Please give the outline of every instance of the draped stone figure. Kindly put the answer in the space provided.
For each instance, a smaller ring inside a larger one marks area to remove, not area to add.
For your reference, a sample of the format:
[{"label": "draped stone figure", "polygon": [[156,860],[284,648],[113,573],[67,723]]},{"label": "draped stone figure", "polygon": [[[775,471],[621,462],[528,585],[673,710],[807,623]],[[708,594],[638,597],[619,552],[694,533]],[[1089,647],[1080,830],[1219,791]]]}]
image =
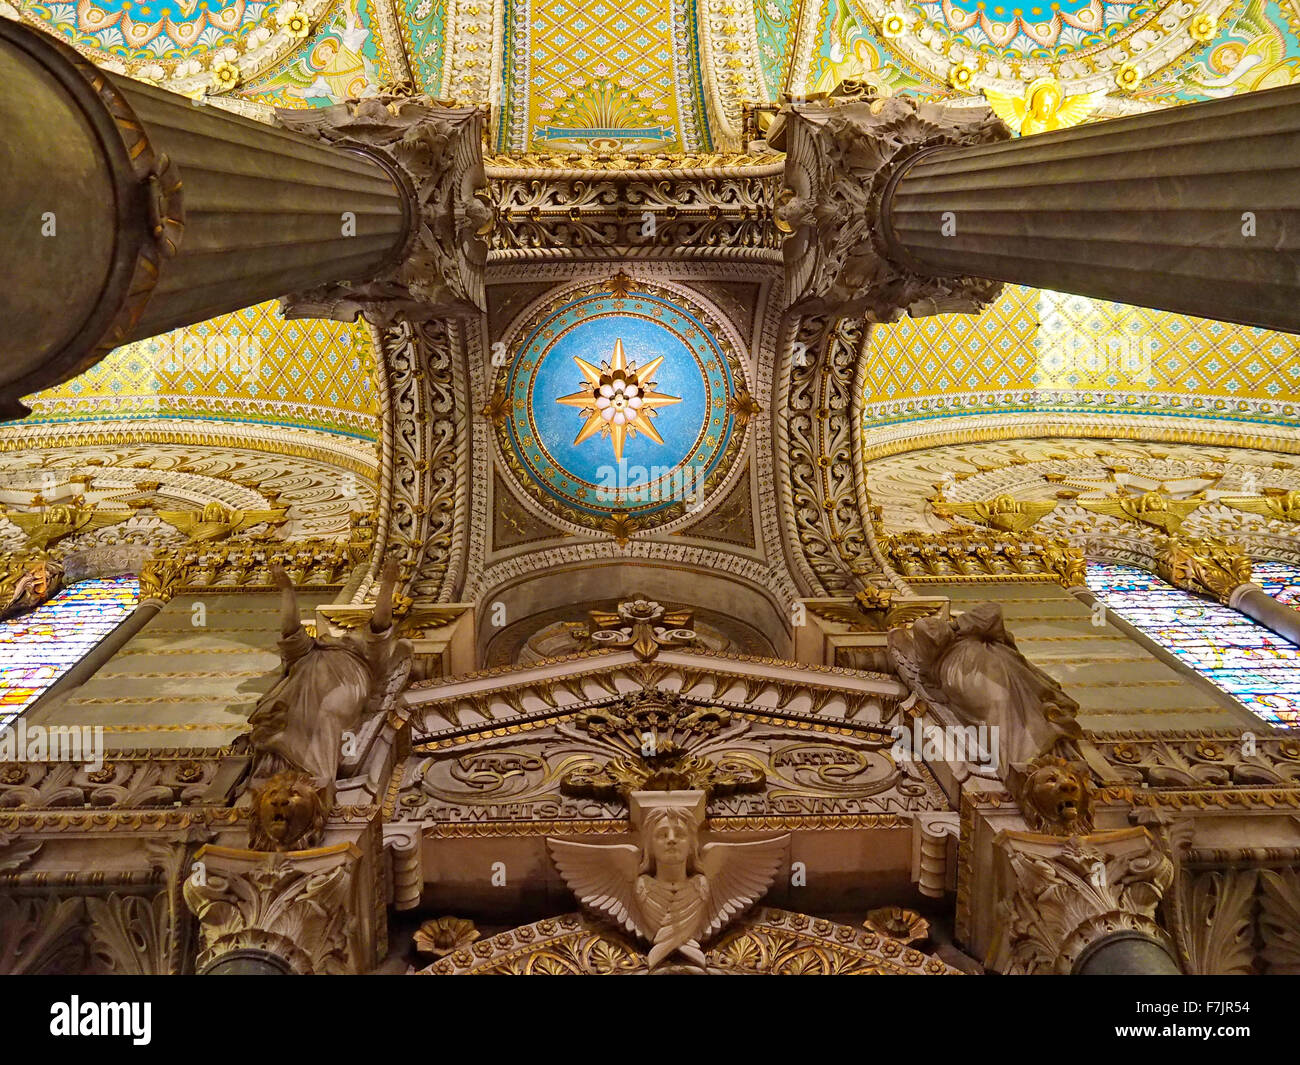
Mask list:
[{"label": "draped stone figure", "polygon": [[707,965],[702,943],[738,917],[766,892],[786,855],[789,835],[743,843],[699,843],[699,827],[704,817],[704,793],[699,791],[633,793],[633,820],[639,839],[638,844],[588,844],[549,838],[548,842],[558,870],[582,903],[652,943],[646,963],[652,970],[677,952],[699,968]]},{"label": "draped stone figure", "polygon": [[345,734],[357,732],[364,720],[397,697],[409,674],[411,662],[410,642],[396,639],[392,611],[393,588],[398,574],[395,562],[385,569],[371,621],[358,632],[338,638],[311,636],[302,628],[293,583],[281,568],[275,569],[275,580],[282,593],[282,637],[278,644],[283,664],[283,676],[259,701],[250,718],[252,746],[256,752],[252,783],[259,785],[287,770],[305,774],[330,802]]},{"label": "draped stone figure", "polygon": [[990,602],[975,606],[952,620],[936,616],[918,619],[910,628],[893,629],[888,636],[889,656],[899,674],[916,693],[932,704],[948,710],[964,725],[987,725],[999,729],[999,744],[1005,763],[1027,762],[1049,751],[1063,738],[1081,738],[1081,731],[1075,719],[1079,706],[1054,679],[1025,659],[1004,624],[1000,605]]}]

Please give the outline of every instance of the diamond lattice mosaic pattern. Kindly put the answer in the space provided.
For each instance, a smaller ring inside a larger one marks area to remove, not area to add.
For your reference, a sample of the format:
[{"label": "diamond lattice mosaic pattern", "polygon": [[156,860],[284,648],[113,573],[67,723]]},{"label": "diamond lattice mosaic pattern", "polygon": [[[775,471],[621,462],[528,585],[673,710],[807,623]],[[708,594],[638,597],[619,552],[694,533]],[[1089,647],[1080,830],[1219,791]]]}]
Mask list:
[{"label": "diamond lattice mosaic pattern", "polygon": [[321,320],[284,320],[272,301],[152,338],[123,346],[83,375],[27,400],[34,412],[27,421],[86,420],[127,417],[183,416],[304,427],[375,440],[378,430],[378,400],[374,374],[374,355],[365,326]]},{"label": "diamond lattice mosaic pattern", "polygon": [[1300,345],[1295,337],[1263,329],[1194,318],[1122,304],[1010,286],[1000,299],[979,316],[947,315],[903,321],[873,328],[863,399],[867,426],[998,410],[1099,411],[1239,419],[1293,425],[1300,423]]},{"label": "diamond lattice mosaic pattern", "polygon": [[627,151],[688,151],[707,146],[707,133],[699,116],[697,80],[693,73],[694,37],[687,11],[672,0],[527,0],[509,5],[507,51],[512,60],[507,87],[509,114],[501,126],[501,149],[509,150],[565,151],[603,145]]}]

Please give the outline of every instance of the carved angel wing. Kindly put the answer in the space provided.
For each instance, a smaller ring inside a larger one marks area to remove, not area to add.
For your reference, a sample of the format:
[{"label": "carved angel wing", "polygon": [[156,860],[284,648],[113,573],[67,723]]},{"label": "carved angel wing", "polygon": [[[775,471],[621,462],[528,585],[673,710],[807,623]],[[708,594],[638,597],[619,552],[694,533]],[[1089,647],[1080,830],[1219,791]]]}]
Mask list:
[{"label": "carved angel wing", "polygon": [[992,90],[985,89],[984,94],[990,107],[998,117],[1004,121],[1014,131],[1019,132],[1025,116],[1025,103],[1023,99]]},{"label": "carved angel wing", "polygon": [[76,532],[92,532],[108,526],[126,521],[134,516],[134,512],[129,510],[120,511],[95,509],[89,512],[84,519],[77,521]]},{"label": "carved angel wing", "polygon": [[285,520],[286,509],[270,509],[266,510],[257,510],[237,511],[232,514],[233,528],[231,532],[236,533],[263,523],[275,525],[283,524]]},{"label": "carved angel wing", "polygon": [[1055,115],[1057,128],[1065,128],[1077,125],[1084,121],[1101,103],[1105,96],[1105,92],[1095,92],[1066,97],[1062,102]]},{"label": "carved angel wing", "polygon": [[699,869],[707,877],[710,893],[704,927],[699,939],[703,941],[744,912],[767,891],[788,854],[790,838],[789,833],[768,839],[742,843],[717,842],[704,845],[700,850]]},{"label": "carved angel wing", "polygon": [[171,511],[157,510],[155,515],[165,523],[172,526],[188,537],[193,538],[193,531],[197,523],[198,516],[194,512],[184,511]]},{"label": "carved angel wing", "polygon": [[1282,507],[1279,508],[1277,499],[1264,498],[1259,495],[1222,495],[1217,499],[1223,506],[1230,507],[1234,510],[1243,510],[1249,514],[1256,514],[1261,515],[1265,518],[1282,518]]},{"label": "carved angel wing", "polygon": [[635,899],[635,889],[640,859],[640,848],[629,844],[585,844],[548,837],[547,842],[555,864],[566,884],[584,906],[612,918],[620,926],[648,940],[654,939],[646,928]]}]

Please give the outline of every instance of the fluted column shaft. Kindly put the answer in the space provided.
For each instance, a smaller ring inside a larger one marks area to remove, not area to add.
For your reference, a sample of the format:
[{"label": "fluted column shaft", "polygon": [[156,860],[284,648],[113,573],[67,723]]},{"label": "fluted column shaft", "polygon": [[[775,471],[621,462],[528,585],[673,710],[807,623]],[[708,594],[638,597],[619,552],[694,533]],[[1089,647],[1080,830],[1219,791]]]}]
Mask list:
[{"label": "fluted column shaft", "polygon": [[330,146],[99,69],[61,42],[12,20],[0,19],[0,130],[0,204],[8,252],[0,302],[0,418],[25,412],[17,398],[77,375],[118,345],[318,284],[369,278],[401,258],[412,229],[413,199],[392,166],[365,151]]},{"label": "fluted column shaft", "polygon": [[1234,322],[1300,332],[1300,84],[997,143],[923,150],[901,166],[884,189],[881,222],[889,256],[918,273],[945,276],[971,275]]}]

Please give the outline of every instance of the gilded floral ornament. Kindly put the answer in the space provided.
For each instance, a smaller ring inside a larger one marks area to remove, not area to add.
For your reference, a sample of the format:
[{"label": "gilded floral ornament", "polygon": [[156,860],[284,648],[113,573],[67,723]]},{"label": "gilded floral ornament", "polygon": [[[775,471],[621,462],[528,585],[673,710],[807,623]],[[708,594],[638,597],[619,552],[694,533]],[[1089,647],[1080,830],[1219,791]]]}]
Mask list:
[{"label": "gilded floral ornament", "polygon": [[588,629],[574,631],[574,636],[594,648],[632,649],[643,662],[653,660],[662,648],[684,646],[694,643],[697,635],[691,627],[694,617],[690,610],[668,611],[658,603],[644,598],[635,598],[619,605],[616,612],[590,611]]},{"label": "gilded floral ornament", "polygon": [[415,934],[414,939],[415,946],[420,952],[442,957],[467,947],[479,938],[480,934],[472,920],[451,916],[443,916],[423,923]]},{"label": "gilded floral ornament", "polygon": [[225,61],[220,61],[211,68],[211,83],[216,92],[226,92],[232,90],[240,83],[241,75],[239,67],[232,63]]},{"label": "gilded floral ornament", "polygon": [[1198,594],[1207,594],[1227,605],[1235,590],[1251,581],[1252,563],[1240,545],[1217,537],[1208,537],[1184,540],[1171,536],[1157,558],[1157,571],[1161,577],[1178,588]]},{"label": "gilded floral ornament", "polygon": [[1137,88],[1142,80],[1142,76],[1136,65],[1132,63],[1124,63],[1116,70],[1114,79],[1117,86],[1122,90],[1130,92]]},{"label": "gilded floral ornament", "polygon": [[865,928],[882,936],[908,944],[925,940],[929,935],[929,922],[915,911],[896,906],[890,906],[871,910],[862,924]]},{"label": "gilded floral ornament", "polygon": [[1189,26],[1189,32],[1193,39],[1202,43],[1207,43],[1213,39],[1218,29],[1217,20],[1211,15],[1203,13],[1193,18]]},{"label": "gilded floral ornament", "polygon": [[974,68],[964,63],[957,63],[952,66],[949,72],[949,82],[956,88],[960,90],[968,90],[976,72]]},{"label": "gilded floral ornament", "polygon": [[305,13],[300,8],[298,3],[291,0],[281,4],[276,8],[275,21],[289,36],[300,39],[305,38],[309,35],[311,28],[310,23]]}]

